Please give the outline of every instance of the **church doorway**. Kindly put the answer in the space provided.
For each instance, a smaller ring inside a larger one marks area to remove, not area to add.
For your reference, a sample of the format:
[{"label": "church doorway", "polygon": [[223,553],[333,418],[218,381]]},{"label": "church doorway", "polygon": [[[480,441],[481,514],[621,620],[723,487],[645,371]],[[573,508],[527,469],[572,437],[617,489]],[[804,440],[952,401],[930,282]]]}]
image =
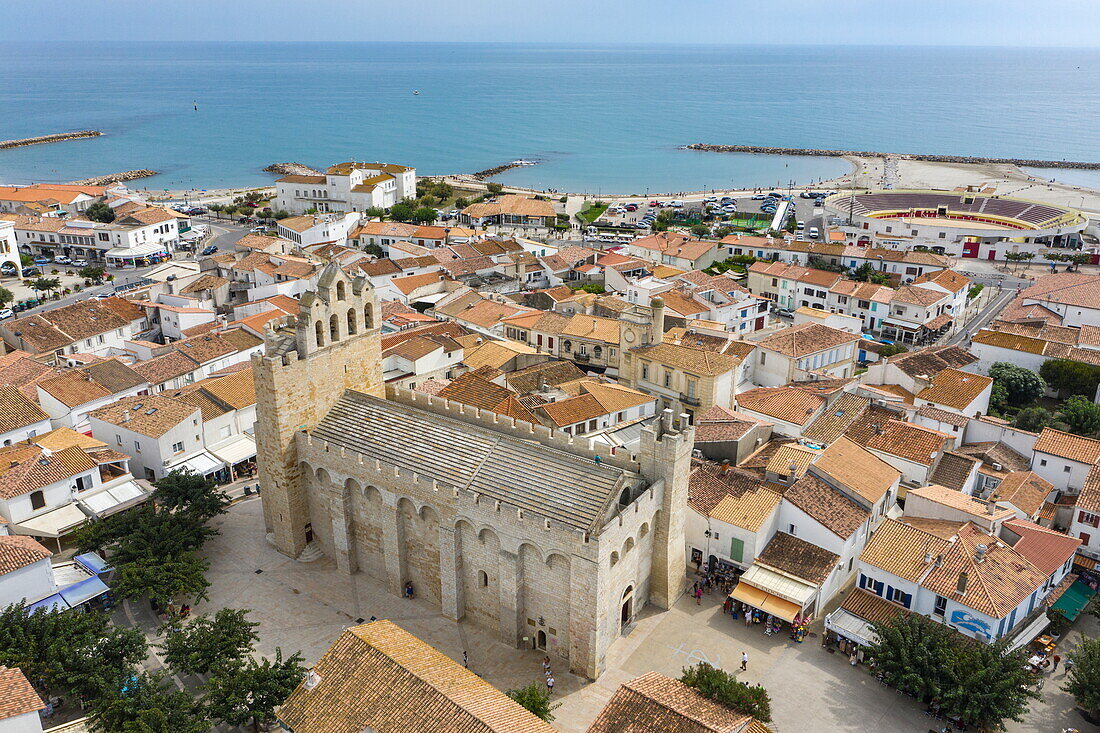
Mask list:
[{"label": "church doorway", "polygon": [[620,631],[624,631],[632,621],[633,603],[633,586],[629,586],[624,592],[621,605]]},{"label": "church doorway", "polygon": [[537,630],[536,639],[536,647],[541,650],[546,650],[546,643],[547,639],[545,631],[541,630]]},{"label": "church doorway", "polygon": [[306,544],[313,542],[314,538],[314,534],[312,524],[308,523],[305,527],[305,538]]}]

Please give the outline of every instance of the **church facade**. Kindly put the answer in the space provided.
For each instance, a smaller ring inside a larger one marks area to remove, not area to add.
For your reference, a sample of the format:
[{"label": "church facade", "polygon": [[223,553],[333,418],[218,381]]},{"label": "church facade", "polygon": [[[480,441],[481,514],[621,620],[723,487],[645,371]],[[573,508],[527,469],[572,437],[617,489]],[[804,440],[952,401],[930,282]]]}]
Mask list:
[{"label": "church facade", "polygon": [[694,429],[669,411],[644,431],[638,454],[616,453],[564,434],[426,394],[386,387],[382,381],[377,298],[367,282],[331,265],[321,274],[316,291],[303,295],[299,316],[271,322],[263,354],[253,356],[257,395],[257,439],[265,525],[271,541],[288,557],[320,549],[346,573],[364,573],[398,595],[410,581],[419,597],[434,601],[445,618],[469,620],[515,647],[537,647],[568,661],[571,671],[595,679],[603,669],[607,649],[646,603],[668,609],[686,585],[683,529]]}]

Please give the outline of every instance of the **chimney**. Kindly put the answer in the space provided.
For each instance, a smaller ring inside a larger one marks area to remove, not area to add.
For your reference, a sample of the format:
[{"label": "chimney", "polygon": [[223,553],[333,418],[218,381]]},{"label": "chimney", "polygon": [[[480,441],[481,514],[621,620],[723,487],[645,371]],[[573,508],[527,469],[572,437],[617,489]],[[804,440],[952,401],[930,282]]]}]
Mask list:
[{"label": "chimney", "polygon": [[961,571],[959,575],[956,587],[956,592],[961,595],[964,595],[967,587],[968,579],[968,575],[966,571]]},{"label": "chimney", "polygon": [[944,558],[943,554],[938,554],[935,560],[934,567],[937,568],[941,567],[943,564]]},{"label": "chimney", "polygon": [[986,506],[986,510],[987,514],[991,516],[995,514],[996,508],[996,495],[991,495],[987,501]]},{"label": "chimney", "polygon": [[987,544],[979,544],[976,545],[974,557],[975,562],[980,563],[984,561],[988,548]]},{"label": "chimney", "polygon": [[661,420],[662,434],[672,432],[673,412],[670,408],[665,408],[661,414]]},{"label": "chimney", "polygon": [[924,563],[927,564],[931,564],[933,561],[933,556],[930,552],[926,552],[924,559]]}]

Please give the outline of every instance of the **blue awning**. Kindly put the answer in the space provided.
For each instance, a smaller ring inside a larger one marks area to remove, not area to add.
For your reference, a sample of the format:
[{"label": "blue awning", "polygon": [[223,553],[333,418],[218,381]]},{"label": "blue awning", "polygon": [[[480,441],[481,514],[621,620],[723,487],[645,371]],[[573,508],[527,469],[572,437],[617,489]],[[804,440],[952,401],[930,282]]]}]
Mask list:
[{"label": "blue awning", "polygon": [[98,575],[110,569],[110,567],[105,560],[96,553],[92,552],[76,555],[73,559],[94,575]]},{"label": "blue awning", "polygon": [[75,607],[101,595],[109,591],[109,587],[101,580],[97,577],[93,577],[86,580],[71,585],[60,590],[60,595],[70,607]]},{"label": "blue awning", "polygon": [[27,606],[27,610],[32,612],[37,609],[44,608],[50,611],[61,611],[68,610],[69,607],[60,595],[54,594]]}]

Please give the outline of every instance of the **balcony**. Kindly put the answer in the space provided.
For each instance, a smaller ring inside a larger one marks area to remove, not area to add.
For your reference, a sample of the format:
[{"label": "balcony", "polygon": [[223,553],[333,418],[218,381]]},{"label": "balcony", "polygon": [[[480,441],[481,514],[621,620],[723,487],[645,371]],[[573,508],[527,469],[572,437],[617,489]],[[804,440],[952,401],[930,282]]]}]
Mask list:
[{"label": "balcony", "polygon": [[681,393],[680,400],[683,404],[691,406],[698,406],[702,403],[699,398],[695,396],[689,396],[685,394]]},{"label": "balcony", "polygon": [[572,357],[574,361],[585,363],[589,362],[592,358],[589,354],[585,353],[577,352]]}]

